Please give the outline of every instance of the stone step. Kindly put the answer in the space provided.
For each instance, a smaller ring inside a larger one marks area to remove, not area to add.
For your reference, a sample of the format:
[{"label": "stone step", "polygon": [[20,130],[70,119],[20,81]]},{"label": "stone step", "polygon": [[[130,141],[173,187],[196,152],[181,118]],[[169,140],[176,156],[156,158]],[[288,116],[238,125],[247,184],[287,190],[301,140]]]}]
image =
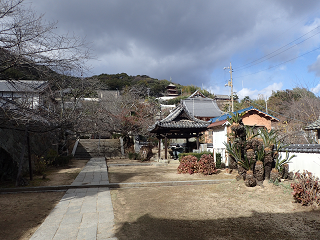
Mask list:
[{"label": "stone step", "polygon": [[80,140],[75,153],[75,158],[83,158],[100,157],[98,156],[107,157],[114,157],[121,156],[120,141],[116,139],[80,139]]}]

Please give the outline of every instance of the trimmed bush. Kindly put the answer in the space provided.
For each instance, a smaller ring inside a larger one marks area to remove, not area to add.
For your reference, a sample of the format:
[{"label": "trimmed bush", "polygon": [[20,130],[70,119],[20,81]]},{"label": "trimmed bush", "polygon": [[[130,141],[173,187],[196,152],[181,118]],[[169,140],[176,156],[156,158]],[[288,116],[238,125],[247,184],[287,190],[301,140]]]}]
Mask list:
[{"label": "trimmed bush", "polygon": [[199,153],[182,153],[178,154],[179,161],[181,161],[181,159],[185,156],[190,156],[188,155],[195,156],[199,161],[201,157],[204,153],[205,154],[213,156],[213,153],[209,152],[203,152]]},{"label": "trimmed bush", "polygon": [[297,181],[291,184],[291,188],[293,189],[293,198],[294,198],[296,202],[300,203],[305,206],[316,204],[320,207],[320,189],[319,178],[316,177],[312,175],[312,173],[307,171],[303,171],[303,173],[299,173],[299,172],[295,173],[295,180]]},{"label": "trimmed bush", "polygon": [[180,161],[180,165],[178,167],[178,173],[187,173],[191,174],[196,173],[198,169],[197,165],[197,161],[198,161],[197,157],[191,155],[187,155],[187,156],[182,157]]},{"label": "trimmed bush", "polygon": [[205,175],[209,175],[217,173],[217,170],[214,161],[214,157],[213,159],[212,155],[207,154],[203,154],[198,162],[198,172],[203,174]]},{"label": "trimmed bush", "polygon": [[218,173],[217,172],[214,161],[213,156],[208,154],[202,154],[201,158],[199,160],[194,156],[190,154],[181,158],[180,163],[178,167],[178,173],[187,173],[191,174],[196,173],[201,173],[205,175],[209,175],[211,174]]}]

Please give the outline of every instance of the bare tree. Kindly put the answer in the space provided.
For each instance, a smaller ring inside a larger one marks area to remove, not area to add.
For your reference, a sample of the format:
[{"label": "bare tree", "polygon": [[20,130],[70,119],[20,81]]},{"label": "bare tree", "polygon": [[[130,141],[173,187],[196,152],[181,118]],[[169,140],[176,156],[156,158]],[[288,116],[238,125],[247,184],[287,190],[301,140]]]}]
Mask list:
[{"label": "bare tree", "polygon": [[[62,35],[55,34],[56,22],[48,22],[44,20],[44,15],[38,15],[31,9],[26,7],[23,0],[0,0],[0,77],[11,70],[22,69],[29,71],[38,76],[38,79],[47,81],[49,85],[42,97],[41,103],[36,107],[31,108],[26,101],[19,99],[1,97],[0,102],[0,118],[1,128],[14,129],[15,131],[40,133],[55,131],[61,135],[62,145],[65,145],[66,139],[66,131],[73,130],[78,121],[85,115],[84,110],[80,108],[80,99],[90,94],[94,88],[93,82],[81,77],[81,78],[73,76],[82,76],[88,69],[84,63],[90,58],[89,49],[84,39],[79,38],[72,34]],[[12,80],[7,79],[9,84],[15,85]],[[22,159],[25,155],[21,154]]]},{"label": "bare tree", "polygon": [[13,67],[21,66],[26,67],[33,68],[44,74],[50,73],[50,70],[65,74],[66,72],[71,73],[83,71],[85,68],[84,61],[90,57],[87,45],[84,40],[73,35],[59,35],[55,33],[56,23],[46,22],[43,15],[37,15],[32,9],[23,7],[23,0],[2,0],[0,4],[0,48],[3,56],[0,60],[0,72],[3,72]]},{"label": "bare tree", "polygon": [[127,89],[120,94],[116,91],[112,92],[105,98],[98,102],[86,103],[91,105],[86,109],[90,109],[89,117],[82,123],[83,131],[90,131],[90,127],[93,134],[97,128],[100,133],[116,134],[127,139],[131,136],[139,135],[146,136],[150,135],[148,128],[150,126],[154,123],[156,114],[159,110],[158,103],[152,100],[148,100],[140,97],[141,93],[136,89]]},{"label": "bare tree", "polygon": [[291,91],[292,98],[286,102],[284,101],[283,115],[279,115],[282,120],[278,125],[278,127],[281,131],[286,143],[290,144],[297,143],[312,143],[312,137],[310,132],[304,131],[304,127],[315,121],[319,118],[320,110],[320,99],[307,89],[299,87],[292,89]]}]

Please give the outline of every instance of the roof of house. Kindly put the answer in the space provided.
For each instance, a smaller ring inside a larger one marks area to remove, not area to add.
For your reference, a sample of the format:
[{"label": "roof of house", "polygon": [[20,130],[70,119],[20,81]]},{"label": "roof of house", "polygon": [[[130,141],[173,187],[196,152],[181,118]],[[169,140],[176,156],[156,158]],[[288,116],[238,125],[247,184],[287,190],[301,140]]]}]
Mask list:
[{"label": "roof of house", "polygon": [[[257,111],[259,113],[264,115],[265,117],[270,118],[271,121],[275,121],[277,122],[280,120],[260,110],[253,107],[254,106],[249,106],[251,107],[246,108],[233,112],[233,114],[237,114],[238,113],[240,114],[246,112],[253,111]],[[227,119],[232,117],[230,113],[228,113],[221,116],[210,119],[211,123],[223,120],[227,120]]]},{"label": "roof of house", "polygon": [[228,95],[215,95],[215,99],[218,99],[221,100],[219,99],[224,100],[230,100],[230,96]]},{"label": "roof of house", "polygon": [[213,128],[219,126],[223,126],[226,122],[227,124],[228,120],[223,120],[215,122],[214,122],[209,125],[208,128]]},{"label": "roof of house", "polygon": [[159,131],[157,130],[164,129],[195,129],[204,130],[208,127],[209,123],[210,122],[200,120],[193,117],[190,113],[185,107],[184,105],[179,105],[173,110],[171,112],[167,117],[159,121],[158,121],[153,125],[149,127],[149,131],[155,133]]},{"label": "roof of house", "polygon": [[199,117],[217,117],[222,115],[223,113],[219,108],[215,100],[206,97],[198,90],[191,95],[187,98],[183,100],[182,101],[182,102],[188,110],[192,116]]},{"label": "roof of house", "polygon": [[49,82],[45,81],[25,80],[0,80],[0,92],[40,92],[46,88]]},{"label": "roof of house", "polygon": [[320,117],[319,119],[305,127],[305,130],[313,130],[320,129]]}]

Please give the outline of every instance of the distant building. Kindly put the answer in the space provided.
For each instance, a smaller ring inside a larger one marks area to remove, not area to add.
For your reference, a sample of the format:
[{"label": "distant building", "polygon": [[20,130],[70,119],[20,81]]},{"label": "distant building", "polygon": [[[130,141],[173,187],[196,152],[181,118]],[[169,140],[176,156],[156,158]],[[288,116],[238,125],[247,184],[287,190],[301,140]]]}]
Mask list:
[{"label": "distant building", "polygon": [[169,84],[167,87],[167,96],[171,97],[175,97],[179,95],[177,88],[174,84]]},{"label": "distant building", "polygon": [[320,116],[319,119],[314,122],[310,124],[306,127],[305,126],[305,130],[310,130],[308,131],[312,130],[315,134],[315,140],[319,145],[320,143]]},{"label": "distant building", "polygon": [[120,96],[120,94],[119,90],[105,90],[99,89],[101,90],[97,90],[98,98],[102,99],[111,98],[109,97],[113,98],[116,98]]},{"label": "distant building", "polygon": [[8,100],[13,100],[22,102],[26,104],[31,108],[35,108],[41,103],[43,94],[49,85],[47,81],[24,80],[0,80],[0,105],[8,104]]},{"label": "distant building", "polygon": [[193,116],[201,120],[208,121],[213,118],[221,116],[221,115],[225,113],[221,111],[218,106],[215,100],[210,98],[208,98],[202,94],[199,90],[197,90],[191,95],[187,98],[183,100],[182,101],[182,102]]},{"label": "distant building", "polygon": [[[205,96],[198,90],[197,90],[187,98],[183,100],[182,99],[182,104],[186,107],[192,116],[196,118],[204,121],[208,121],[213,118],[221,116],[221,115],[225,113],[221,111],[218,106],[215,100],[212,99]],[[211,129],[208,129],[208,130],[204,132],[204,136],[206,144],[207,143],[212,143],[212,133]]]},{"label": "distant building", "polygon": [[178,90],[176,86],[174,84],[170,83],[166,88],[167,89],[165,95],[165,96],[157,98],[160,102],[167,101],[171,99],[173,99],[179,96]]},{"label": "distant building", "polygon": [[215,95],[214,101],[215,100],[217,104],[220,109],[224,109],[226,105],[232,106],[231,105],[231,97],[228,95]]}]

